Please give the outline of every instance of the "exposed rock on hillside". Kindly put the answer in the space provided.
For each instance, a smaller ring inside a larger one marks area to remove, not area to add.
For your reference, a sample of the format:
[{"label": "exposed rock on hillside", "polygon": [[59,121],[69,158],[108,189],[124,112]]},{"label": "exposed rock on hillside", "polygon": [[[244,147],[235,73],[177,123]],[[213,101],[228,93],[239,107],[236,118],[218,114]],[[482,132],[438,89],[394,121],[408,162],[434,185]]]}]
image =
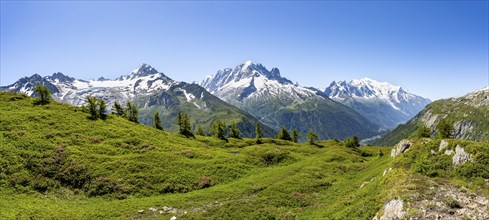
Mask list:
[{"label": "exposed rock on hillside", "polygon": [[394,157],[404,152],[410,148],[408,147],[411,147],[413,143],[408,140],[402,140],[392,149],[391,153],[391,157]]},{"label": "exposed rock on hillside", "polygon": [[405,212],[403,210],[404,202],[400,199],[394,199],[385,204],[384,207],[384,211],[383,215],[379,218],[375,217],[372,219],[377,220],[395,220],[400,219],[404,216]]},{"label": "exposed rock on hillside", "polygon": [[471,160],[472,156],[472,155],[466,153],[463,147],[461,147],[458,145],[457,145],[455,150],[455,154],[452,159],[454,165],[459,165],[463,164],[468,161]]}]

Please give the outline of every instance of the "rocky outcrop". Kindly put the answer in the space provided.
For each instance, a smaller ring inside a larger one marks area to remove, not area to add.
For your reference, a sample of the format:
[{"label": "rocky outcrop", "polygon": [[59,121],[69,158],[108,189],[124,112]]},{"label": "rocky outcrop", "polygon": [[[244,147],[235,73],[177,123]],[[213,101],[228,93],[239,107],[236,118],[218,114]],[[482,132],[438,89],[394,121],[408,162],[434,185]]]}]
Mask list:
[{"label": "rocky outcrop", "polygon": [[471,193],[467,192],[467,189],[463,187],[459,188],[447,185],[443,185],[439,186],[433,186],[429,188],[434,193],[430,194],[417,194],[422,197],[410,202],[409,207],[406,208],[406,212],[410,212],[413,213],[405,217],[408,219],[442,219],[447,220],[470,219],[489,219],[489,202],[488,198],[481,194]]},{"label": "rocky outcrop", "polygon": [[401,140],[392,150],[391,153],[391,157],[394,157],[404,152],[410,148],[413,144],[413,143],[408,140],[404,139],[405,140]]},{"label": "rocky outcrop", "polygon": [[455,150],[455,154],[452,159],[453,164],[456,165],[460,165],[472,160],[472,155],[465,152],[464,148],[459,145],[457,145]]},{"label": "rocky outcrop", "polygon": [[441,151],[448,146],[448,142],[445,140],[441,140],[439,147],[439,151]]},{"label": "rocky outcrop", "polygon": [[376,216],[372,219],[377,220],[395,220],[400,219],[404,216],[405,212],[403,211],[404,203],[401,199],[394,199],[385,204],[384,207],[384,211],[383,215],[379,218]]}]

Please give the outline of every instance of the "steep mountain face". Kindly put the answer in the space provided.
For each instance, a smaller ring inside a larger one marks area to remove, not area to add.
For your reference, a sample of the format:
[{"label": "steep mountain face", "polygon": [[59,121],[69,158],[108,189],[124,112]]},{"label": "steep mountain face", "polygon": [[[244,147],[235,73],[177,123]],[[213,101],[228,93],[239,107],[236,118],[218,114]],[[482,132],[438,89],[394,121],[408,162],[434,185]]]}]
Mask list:
[{"label": "steep mountain face", "polygon": [[367,78],[359,80],[333,82],[325,90],[325,94],[330,98],[352,108],[373,122],[380,125],[385,128],[392,129],[398,125],[405,122],[421,111],[425,106],[431,102],[430,100],[407,92],[399,86],[395,86],[385,82],[380,82]]},{"label": "steep mountain face", "polygon": [[[102,98],[108,103],[109,109],[115,101],[123,104],[129,101],[136,103],[140,111],[140,122],[151,126],[154,112],[159,111],[165,128],[176,132],[176,116],[178,112],[187,112],[194,123],[202,125],[204,129],[208,129],[211,123],[218,119],[224,121],[229,125],[233,122],[237,123],[237,127],[242,130],[243,137],[254,137],[254,131],[257,120],[247,113],[220,100],[198,85],[175,81],[145,63],[126,75],[123,75],[113,80],[101,78],[97,80],[82,80],[73,78],[57,72],[51,76],[42,77],[36,74],[30,77],[25,77],[11,85],[0,88],[1,90],[22,93],[33,96],[35,84],[38,82],[46,86],[50,89],[55,100],[77,106],[85,105],[87,96]],[[269,127],[263,126],[264,135],[270,136],[276,132]]]},{"label": "steep mountain face", "polygon": [[402,139],[413,135],[421,125],[425,125],[432,130],[432,135],[437,135],[436,127],[441,120],[445,119],[451,121],[454,128],[453,137],[457,139],[473,140],[477,141],[484,140],[489,140],[489,86],[488,87],[472,92],[462,97],[438,100],[428,105],[418,114],[405,124],[399,126],[395,129],[385,135],[380,139],[373,143],[377,145],[394,145]]},{"label": "steep mountain face", "polygon": [[321,91],[311,88],[302,87],[281,76],[279,71],[276,67],[269,71],[261,64],[247,61],[232,69],[228,68],[219,70],[215,75],[206,77],[201,84],[205,89],[225,101],[251,114],[267,125],[276,128],[285,127],[289,129],[297,128],[304,139],[308,131],[313,130],[318,134],[320,139],[343,138],[354,135],[364,138],[378,134],[379,127],[351,109],[330,99]]}]

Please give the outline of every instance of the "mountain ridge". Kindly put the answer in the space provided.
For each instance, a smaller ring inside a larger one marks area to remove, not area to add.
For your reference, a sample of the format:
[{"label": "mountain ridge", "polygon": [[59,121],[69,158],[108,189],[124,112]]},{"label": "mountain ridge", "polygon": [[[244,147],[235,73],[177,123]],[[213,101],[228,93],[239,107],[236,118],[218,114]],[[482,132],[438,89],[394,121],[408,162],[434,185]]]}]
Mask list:
[{"label": "mountain ridge", "polygon": [[[161,116],[166,116],[167,120],[163,121],[164,128],[173,131],[177,130],[176,117],[178,112],[185,112],[189,114],[194,123],[201,124],[207,131],[215,120],[222,120],[229,125],[237,122],[237,127],[243,131],[242,135],[253,138],[255,125],[259,121],[247,113],[227,103],[218,101],[204,89],[195,88],[200,86],[177,81],[174,80],[147,64],[143,63],[128,74],[122,75],[116,79],[82,80],[67,76],[61,73],[55,73],[50,76],[42,77],[36,74],[30,77],[26,77],[8,86],[0,87],[0,90],[23,93],[32,96],[37,81],[51,89],[54,100],[77,106],[85,105],[87,95],[105,99],[109,108],[116,102],[123,104],[129,101],[134,102],[140,109],[140,121],[147,125],[151,125],[154,112],[158,111]],[[263,124],[264,136],[274,136],[275,130]],[[199,94],[194,94],[185,88],[192,88],[192,90],[200,90]],[[226,115],[216,111],[210,111],[210,109],[226,111]],[[202,96],[202,100],[194,98]],[[153,104],[159,102],[159,106]]]},{"label": "mountain ridge", "polygon": [[359,80],[354,79],[349,82],[343,81],[333,82],[323,91],[327,96],[332,99],[348,106],[352,108],[375,123],[380,125],[387,129],[395,128],[396,126],[409,120],[426,106],[431,100],[405,91],[401,86],[396,86],[386,82],[381,82],[368,78],[364,78]]},{"label": "mountain ridge", "polygon": [[228,103],[236,106],[254,116],[264,123],[276,129],[283,127],[290,129],[297,128],[304,135],[311,130],[316,131],[321,139],[340,138],[355,135],[365,138],[377,135],[380,128],[375,124],[351,109],[330,99],[321,91],[317,89],[299,86],[281,75],[277,67],[269,70],[261,64],[250,61],[246,61],[233,68],[225,68],[218,70],[216,74],[207,77],[201,82],[201,86],[205,88],[210,92]]}]

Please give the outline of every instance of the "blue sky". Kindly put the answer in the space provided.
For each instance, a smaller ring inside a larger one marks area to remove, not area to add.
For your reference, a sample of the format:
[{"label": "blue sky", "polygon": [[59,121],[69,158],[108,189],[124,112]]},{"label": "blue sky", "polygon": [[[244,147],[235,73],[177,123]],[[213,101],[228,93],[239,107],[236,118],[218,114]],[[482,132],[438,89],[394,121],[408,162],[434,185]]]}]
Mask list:
[{"label": "blue sky", "polygon": [[147,63],[174,79],[188,82],[201,81],[207,74],[213,74],[220,68],[233,67],[246,60],[262,63],[268,68],[277,67],[281,70],[282,75],[304,86],[311,86],[323,89],[333,81],[357,79],[367,77],[400,85],[409,91],[433,99],[458,96],[489,85],[488,1],[429,1],[390,2],[380,1],[318,2],[289,1],[247,2],[134,2],[128,1],[82,2],[25,2],[1,1],[0,84],[5,85],[15,82],[18,78],[36,73],[45,76],[58,71],[82,80],[101,77],[112,78],[128,73],[142,63]]}]

